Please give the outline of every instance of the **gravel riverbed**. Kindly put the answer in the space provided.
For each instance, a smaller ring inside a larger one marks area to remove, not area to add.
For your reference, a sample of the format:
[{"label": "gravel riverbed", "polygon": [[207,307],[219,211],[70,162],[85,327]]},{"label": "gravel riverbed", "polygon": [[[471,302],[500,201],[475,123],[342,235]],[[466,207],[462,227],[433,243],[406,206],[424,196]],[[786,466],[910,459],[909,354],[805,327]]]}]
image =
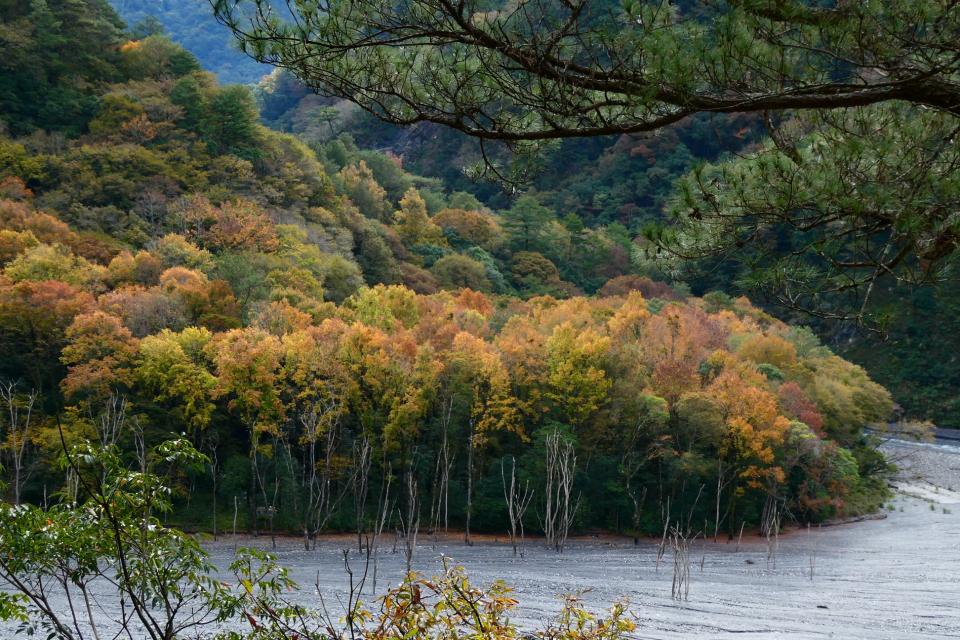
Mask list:
[{"label": "gravel riverbed", "polygon": [[[638,622],[637,638],[673,639],[760,638],[835,638],[845,640],[960,638],[960,446],[887,442],[884,452],[900,466],[895,495],[879,518],[810,530],[792,531],[780,537],[775,562],[768,562],[768,544],[758,537],[745,535],[741,544],[698,540],[693,547],[689,601],[671,600],[672,563],[669,552],[657,569],[657,541],[645,540],[636,546],[625,538],[576,538],[562,555],[545,549],[539,540],[528,540],[525,558],[514,558],[505,539],[484,539],[469,547],[456,537],[436,541],[421,535],[413,568],[428,575],[440,572],[442,556],[463,565],[474,583],[485,585],[499,578],[514,588],[519,604],[512,617],[525,628],[533,628],[559,611],[564,594],[580,593],[589,609],[600,611],[619,599],[627,599]],[[356,544],[351,536],[324,539],[316,550],[304,551],[300,540],[280,538],[275,554],[303,589],[287,595],[306,604],[317,605],[316,582],[333,611],[347,584],[341,549]],[[399,581],[405,568],[402,553],[391,553],[392,538],[385,538],[379,569],[378,592]],[[269,548],[269,538],[234,540],[227,538],[205,543],[216,565],[225,568],[233,558],[235,543]],[[0,624],[0,638],[12,637],[14,628]],[[102,610],[104,624],[116,612]],[[353,552],[355,567],[363,561]]]},{"label": "gravel riverbed", "polygon": [[[775,563],[769,563],[767,541],[745,535],[738,552],[736,543],[700,541],[694,544],[689,601],[677,602],[670,598],[672,574],[669,555],[657,570],[657,541],[643,541],[636,547],[627,539],[577,538],[561,556],[545,549],[535,540],[529,541],[524,559],[515,559],[505,541],[486,540],[468,547],[456,539],[434,541],[421,535],[414,568],[426,574],[439,572],[443,555],[464,566],[473,581],[483,585],[500,578],[513,587],[520,603],[513,618],[530,628],[559,611],[562,595],[579,592],[589,607],[600,610],[619,598],[627,598],[639,623],[637,638],[826,638],[876,640],[887,639],[960,638],[960,491],[960,447],[893,441],[883,447],[902,469],[896,481],[897,491],[881,518],[789,533],[780,538]],[[298,596],[306,601],[315,600],[312,586],[317,580],[329,603],[346,587],[341,548],[351,544],[350,537],[323,541],[315,551],[305,552],[300,541],[288,539],[278,541],[279,560],[305,588]],[[378,590],[401,579],[404,565],[401,553],[391,554],[392,539],[387,539],[380,566]],[[209,547],[218,564],[228,564],[234,548],[230,541],[222,541]]]}]

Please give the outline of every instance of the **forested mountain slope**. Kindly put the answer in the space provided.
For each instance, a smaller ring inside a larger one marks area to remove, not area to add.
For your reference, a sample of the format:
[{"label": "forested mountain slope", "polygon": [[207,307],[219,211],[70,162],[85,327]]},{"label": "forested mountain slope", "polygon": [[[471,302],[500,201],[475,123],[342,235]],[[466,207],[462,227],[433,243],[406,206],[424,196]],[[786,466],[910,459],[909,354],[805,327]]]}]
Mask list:
[{"label": "forested mountain slope", "polygon": [[[789,327],[741,299],[714,293],[699,299],[633,272],[630,235],[622,224],[586,227],[574,217],[561,218],[530,195],[495,213],[471,195],[405,172],[399,159],[334,139],[314,150],[292,136],[262,127],[252,93],[242,86],[220,86],[187,52],[160,35],[131,39],[108,6],[93,0],[48,4],[54,18],[42,35],[56,39],[68,28],[90,45],[91,65],[101,71],[84,82],[54,72],[60,61],[40,59],[36,77],[47,79],[43,94],[21,86],[5,96],[0,157],[0,371],[5,410],[4,434],[7,476],[12,499],[40,501],[64,481],[55,463],[63,442],[91,438],[130,456],[173,433],[184,433],[211,456],[211,464],[181,478],[175,518],[200,527],[212,526],[234,500],[245,505],[241,526],[262,524],[310,535],[324,529],[362,527],[378,511],[374,490],[419,505],[432,526],[505,527],[501,469],[512,468],[543,496],[559,458],[584,499],[573,527],[659,530],[667,503],[728,532],[759,521],[773,504],[798,520],[816,520],[873,507],[883,494],[882,463],[861,428],[890,415],[891,397],[860,368],[834,355],[807,330]],[[30,27],[41,16],[33,5],[4,5],[4,17]],[[83,22],[61,21],[78,3],[87,13]],[[28,55],[39,41],[24,40],[16,54]],[[0,82],[17,87],[6,68]],[[63,104],[82,106],[65,116]]]},{"label": "forested mountain slope", "polygon": [[255,62],[239,50],[231,33],[213,20],[210,0],[110,0],[120,17],[130,26],[133,36],[142,37],[163,31],[197,58],[204,69],[213,73],[224,83],[254,83],[271,71],[270,67]]},{"label": "forested mountain slope", "polygon": [[[131,24],[149,15],[156,16],[173,38],[198,55],[205,66],[229,81],[258,82],[256,93],[265,123],[274,128],[293,133],[313,147],[329,147],[341,154],[340,145],[385,151],[403,159],[404,166],[417,173],[438,178],[446,189],[472,192],[485,204],[496,209],[509,209],[513,201],[495,180],[478,181],[475,170],[484,160],[477,142],[433,124],[405,129],[387,125],[345,103],[312,95],[283,71],[264,77],[270,68],[249,61],[231,47],[227,29],[215,22],[206,0],[166,0],[162,3],[143,3],[136,0],[118,0],[113,4]],[[698,117],[664,132],[573,140],[557,143],[529,167],[535,197],[575,236],[584,229],[616,223],[615,234],[626,240],[636,236],[646,225],[663,221],[664,211],[676,194],[676,181],[700,163],[713,162],[728,155],[748,153],[767,133],[760,116]],[[825,322],[769,304],[768,310],[797,323],[811,324],[828,344],[867,367],[894,392],[895,397],[910,417],[950,424],[960,420],[960,403],[951,388],[960,374],[960,364],[949,358],[930,368],[924,356],[939,345],[955,343],[956,330],[948,313],[928,322],[931,309],[945,310],[955,305],[954,284],[945,283],[918,293],[905,287],[879,292],[871,306],[884,321],[880,333],[837,322]],[[687,269],[682,277],[693,292],[701,294],[714,289],[747,294],[765,302],[738,266],[710,263]],[[562,277],[586,292],[595,291],[604,281],[602,275],[578,275],[583,266],[556,252],[548,256],[562,272]],[[663,278],[649,267],[625,266],[632,247],[621,241],[622,253],[602,246],[596,259],[615,262],[612,272],[634,271]],[[508,155],[492,143],[485,151],[505,173],[509,168]],[[919,301],[917,306],[902,303],[910,298]]]}]

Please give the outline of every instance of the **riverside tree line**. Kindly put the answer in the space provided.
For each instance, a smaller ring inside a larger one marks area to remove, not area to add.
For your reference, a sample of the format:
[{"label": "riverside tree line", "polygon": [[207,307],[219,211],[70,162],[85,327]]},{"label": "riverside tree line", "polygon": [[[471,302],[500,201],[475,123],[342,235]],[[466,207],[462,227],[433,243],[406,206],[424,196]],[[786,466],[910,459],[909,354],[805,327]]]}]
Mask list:
[{"label": "riverside tree line", "polygon": [[[245,327],[216,331],[199,325],[137,337],[126,324],[114,291],[96,297],[66,282],[14,279],[3,276],[0,298],[40,329],[62,330],[63,410],[49,412],[29,383],[51,373],[25,371],[20,383],[4,386],[5,467],[12,500],[43,503],[65,480],[52,464],[63,444],[87,439],[117,447],[129,458],[172,433],[183,433],[211,458],[204,470],[178,475],[175,520],[191,527],[298,532],[308,541],[323,531],[355,530],[359,538],[375,528],[420,526],[433,532],[451,527],[499,531],[518,525],[517,509],[525,514],[526,530],[544,531],[559,548],[570,529],[599,527],[634,532],[660,531],[665,521],[690,513],[713,534],[759,523],[765,507],[806,522],[865,507],[882,492],[877,454],[866,445],[861,427],[890,413],[889,395],[862,371],[819,345],[810,332],[785,326],[741,299],[647,300],[637,291],[601,298],[496,299],[468,290],[421,296],[401,286],[365,287],[338,306],[327,302],[312,317],[283,298],[261,305]],[[156,295],[194,305],[209,299],[210,283],[202,271],[174,265],[159,274]],[[526,505],[516,505],[516,493],[530,491]]]}]

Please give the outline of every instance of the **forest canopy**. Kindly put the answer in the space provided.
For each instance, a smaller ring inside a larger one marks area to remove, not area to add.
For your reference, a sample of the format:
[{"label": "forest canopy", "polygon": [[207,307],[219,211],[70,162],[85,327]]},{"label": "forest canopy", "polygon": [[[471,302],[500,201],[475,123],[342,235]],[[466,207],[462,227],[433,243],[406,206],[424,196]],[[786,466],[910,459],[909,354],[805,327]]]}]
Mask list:
[{"label": "forest canopy", "polygon": [[[884,494],[883,461],[863,433],[863,426],[890,416],[891,396],[862,370],[825,348],[809,330],[783,324],[745,299],[714,292],[699,297],[642,269],[629,229],[616,222],[588,227],[575,215],[561,215],[532,191],[493,211],[472,195],[408,172],[397,156],[360,149],[348,137],[336,136],[315,147],[261,125],[254,95],[247,87],[220,85],[183,49],[156,33],[132,37],[117,24],[101,42],[105,74],[80,85],[41,67],[48,92],[31,98],[21,86],[7,96],[9,131],[0,138],[0,339],[5,468],[11,499],[38,503],[64,480],[56,461],[63,448],[90,439],[128,459],[181,433],[209,457],[204,466],[178,476],[171,519],[197,527],[222,526],[227,503],[244,504],[240,525],[303,533],[367,528],[378,511],[375,494],[417,496],[432,526],[498,530],[507,525],[503,493],[507,467],[546,501],[561,459],[568,488],[565,526],[640,532],[662,529],[667,504],[711,523],[715,533],[757,523],[774,507],[801,522],[871,509]],[[90,20],[74,26],[92,40],[117,21],[108,6],[89,0]],[[74,90],[86,106],[66,121],[50,116]],[[528,517],[528,524],[553,536],[555,521]],[[33,120],[19,120],[15,109],[39,103]]]},{"label": "forest canopy", "polygon": [[[437,123],[486,141],[506,141],[537,165],[544,141],[657,131],[703,114],[757,114],[770,137],[767,147],[741,162],[693,172],[669,208],[674,223],[647,230],[650,257],[668,261],[719,256],[744,266],[747,288],[764,291],[784,306],[832,318],[876,325],[880,318],[869,310],[876,286],[925,285],[955,280],[954,256],[957,244],[955,143],[960,103],[956,42],[960,34],[960,17],[953,2],[939,0],[848,3],[744,1],[708,2],[604,2],[540,0],[520,3],[441,2],[421,0],[398,5],[380,0],[291,4],[292,16],[277,12],[265,1],[214,0],[215,11],[251,57],[292,71],[307,87],[354,102],[374,116],[396,124]],[[498,165],[496,155],[482,153],[486,165]],[[766,192],[770,184],[784,188],[781,194]]]}]

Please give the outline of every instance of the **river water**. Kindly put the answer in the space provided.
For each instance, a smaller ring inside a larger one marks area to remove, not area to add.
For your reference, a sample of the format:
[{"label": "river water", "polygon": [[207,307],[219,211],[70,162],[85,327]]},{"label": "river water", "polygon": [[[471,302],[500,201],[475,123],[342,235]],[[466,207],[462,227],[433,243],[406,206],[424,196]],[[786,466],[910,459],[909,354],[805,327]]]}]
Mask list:
[{"label": "river water", "polygon": [[[564,594],[579,592],[589,608],[600,611],[617,599],[627,598],[638,623],[637,638],[673,639],[740,638],[834,638],[846,640],[960,638],[960,446],[888,443],[884,450],[901,466],[897,494],[883,514],[887,517],[811,530],[792,531],[780,537],[773,563],[765,540],[745,535],[741,543],[697,541],[693,549],[689,600],[680,602],[671,599],[672,565],[669,552],[657,568],[657,541],[643,541],[637,546],[621,538],[575,538],[562,555],[548,550],[537,540],[528,540],[525,558],[514,558],[505,540],[486,539],[468,547],[456,538],[436,541],[421,535],[413,568],[427,575],[440,572],[442,556],[464,566],[473,582],[484,586],[499,578],[514,588],[519,604],[512,619],[531,629],[558,612]],[[327,539],[307,553],[297,539],[279,539],[275,553],[303,588],[289,597],[306,604],[318,604],[314,583],[318,584],[332,610],[347,584],[341,549],[356,543],[347,537]],[[392,535],[381,550],[378,591],[398,582],[405,568],[402,552],[392,553]],[[222,568],[233,558],[235,541],[224,539],[207,545],[213,559]],[[269,539],[241,540],[269,548]],[[358,566],[362,561],[354,550],[351,562]],[[9,637],[11,630],[0,627],[0,637]]]}]

